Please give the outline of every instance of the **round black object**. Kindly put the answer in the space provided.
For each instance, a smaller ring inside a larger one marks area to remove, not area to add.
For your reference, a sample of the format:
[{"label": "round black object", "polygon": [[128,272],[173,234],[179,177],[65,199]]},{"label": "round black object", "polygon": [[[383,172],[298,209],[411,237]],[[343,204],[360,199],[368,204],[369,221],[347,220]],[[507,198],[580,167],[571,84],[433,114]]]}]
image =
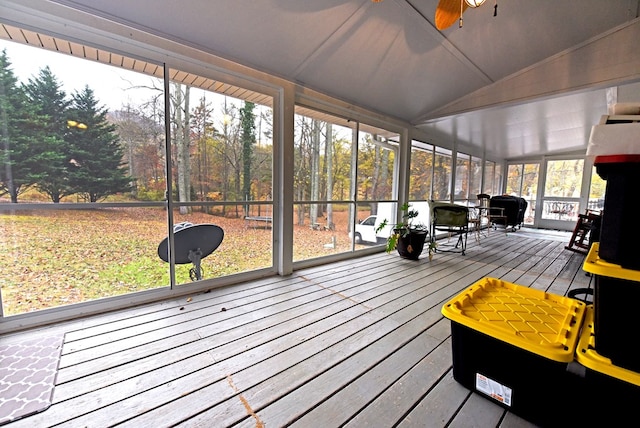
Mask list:
[{"label": "round black object", "polygon": [[[184,264],[191,263],[190,253],[199,251],[200,258],[204,258],[216,250],[223,240],[224,236],[224,230],[215,224],[201,224],[197,225],[191,225],[180,229],[174,233],[175,264]],[[159,244],[157,252],[159,257],[165,262],[169,262],[168,239],[167,237]]]}]

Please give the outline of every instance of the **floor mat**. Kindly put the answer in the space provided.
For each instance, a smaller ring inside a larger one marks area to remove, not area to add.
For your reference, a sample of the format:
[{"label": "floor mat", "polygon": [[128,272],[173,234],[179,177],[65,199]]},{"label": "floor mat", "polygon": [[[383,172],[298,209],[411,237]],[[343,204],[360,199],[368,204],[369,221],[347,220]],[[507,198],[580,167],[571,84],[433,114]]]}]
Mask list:
[{"label": "floor mat", "polygon": [[11,343],[0,343],[0,425],[4,424],[47,409],[51,403],[64,337],[56,336]]}]

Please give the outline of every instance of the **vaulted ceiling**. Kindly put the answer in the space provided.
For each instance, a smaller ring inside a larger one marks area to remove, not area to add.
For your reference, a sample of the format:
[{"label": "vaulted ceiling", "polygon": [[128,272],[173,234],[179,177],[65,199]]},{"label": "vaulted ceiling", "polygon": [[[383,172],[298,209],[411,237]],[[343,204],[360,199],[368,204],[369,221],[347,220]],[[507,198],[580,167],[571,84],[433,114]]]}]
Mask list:
[{"label": "vaulted ceiling", "polygon": [[629,44],[640,40],[639,20],[640,0],[498,0],[497,16],[493,17],[496,0],[488,0],[481,8],[465,10],[462,29],[457,23],[441,31],[436,28],[434,14],[439,0],[232,0],[193,0],[171,1],[147,0],[57,0],[62,4],[108,18],[215,54],[298,83],[344,100],[409,122],[421,129],[436,142],[454,139],[500,157],[509,158],[582,150],[586,147],[590,129],[615,101],[640,102],[640,54],[629,57]]}]

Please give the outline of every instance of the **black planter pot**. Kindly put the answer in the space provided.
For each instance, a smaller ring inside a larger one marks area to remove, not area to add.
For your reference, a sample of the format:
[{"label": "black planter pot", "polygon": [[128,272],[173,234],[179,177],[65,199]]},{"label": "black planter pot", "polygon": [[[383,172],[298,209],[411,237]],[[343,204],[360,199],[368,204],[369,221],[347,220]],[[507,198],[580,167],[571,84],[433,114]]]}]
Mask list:
[{"label": "black planter pot", "polygon": [[402,236],[402,232],[398,240],[396,248],[400,256],[408,259],[417,260],[421,254],[428,234],[427,231],[411,231],[406,236]]}]

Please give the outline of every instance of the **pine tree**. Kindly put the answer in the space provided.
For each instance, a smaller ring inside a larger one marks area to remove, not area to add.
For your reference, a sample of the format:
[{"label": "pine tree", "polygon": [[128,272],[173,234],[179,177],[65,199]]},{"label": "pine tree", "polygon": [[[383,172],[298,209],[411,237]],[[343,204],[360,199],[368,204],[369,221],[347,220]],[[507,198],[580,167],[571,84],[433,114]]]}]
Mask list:
[{"label": "pine tree", "polygon": [[70,177],[69,184],[76,193],[84,194],[90,202],[96,202],[110,195],[130,190],[130,179],[127,175],[125,166],[123,162],[123,150],[119,143],[119,138],[116,133],[116,126],[107,122],[107,110],[98,106],[94,92],[86,85],[83,90],[72,95],[71,105],[68,111],[68,123],[69,130],[66,139],[70,146]]},{"label": "pine tree", "polygon": [[3,166],[0,170],[0,194],[9,194],[12,203],[18,203],[18,196],[34,184],[37,180],[37,172],[41,159],[39,145],[47,140],[45,129],[45,120],[37,115],[35,106],[29,103],[23,89],[18,85],[18,81],[14,74],[5,49],[0,56],[0,136],[2,140],[0,156],[0,162]]},{"label": "pine tree", "polygon": [[68,145],[65,141],[65,134],[69,131],[67,126],[66,111],[70,103],[66,98],[66,93],[61,89],[61,85],[48,66],[40,70],[39,75],[35,78],[31,78],[23,87],[31,105],[35,107],[39,115],[46,117],[46,137],[40,144],[38,156],[40,161],[38,170],[34,171],[38,190],[49,195],[54,204],[60,202],[61,198],[74,192],[69,186],[69,176],[68,167],[71,159]]}]

